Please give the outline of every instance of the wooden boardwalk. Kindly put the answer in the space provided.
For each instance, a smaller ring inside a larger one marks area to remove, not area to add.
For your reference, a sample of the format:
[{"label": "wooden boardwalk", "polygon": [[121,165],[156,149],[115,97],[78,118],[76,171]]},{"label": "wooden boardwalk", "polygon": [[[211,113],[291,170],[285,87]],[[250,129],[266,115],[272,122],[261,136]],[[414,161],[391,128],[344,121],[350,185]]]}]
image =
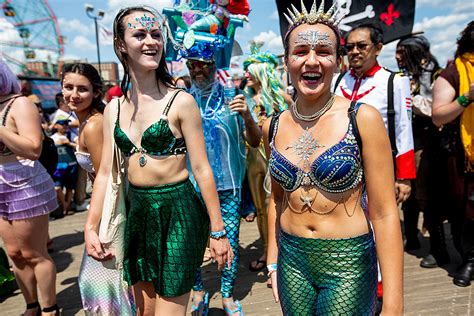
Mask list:
[{"label": "wooden boardwalk", "polygon": [[[453,264],[444,269],[424,269],[419,267],[420,259],[415,256],[406,254],[405,259],[405,315],[471,315],[474,310],[474,286],[463,288],[453,285],[448,273],[453,271],[456,265],[460,260],[456,253],[452,255]],[[83,315],[77,281],[78,272],[83,252],[83,226],[86,216],[84,211],[65,218],[50,222],[50,234],[53,239],[55,251],[52,255],[57,265],[57,282],[58,304],[63,308],[63,315]],[[281,315],[279,305],[275,304],[271,294],[271,290],[266,287],[266,278],[264,272],[254,273],[247,269],[249,262],[258,257],[261,251],[261,244],[258,238],[258,231],[255,223],[242,222],[241,235],[241,259],[234,297],[241,300],[246,315]],[[223,315],[219,291],[219,279],[214,265],[209,265],[204,268],[203,276],[205,284],[211,295],[210,310],[210,315]],[[24,310],[25,304],[18,289],[14,294],[6,298],[0,298],[0,315],[20,315]],[[423,255],[428,243],[424,240],[424,248],[417,255]]]}]

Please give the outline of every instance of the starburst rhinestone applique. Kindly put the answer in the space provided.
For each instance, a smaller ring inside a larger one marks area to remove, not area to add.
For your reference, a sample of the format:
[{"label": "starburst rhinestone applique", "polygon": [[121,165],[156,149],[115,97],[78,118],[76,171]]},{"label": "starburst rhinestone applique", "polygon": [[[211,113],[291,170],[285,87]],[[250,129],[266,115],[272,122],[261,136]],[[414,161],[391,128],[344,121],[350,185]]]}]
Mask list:
[{"label": "starburst rhinestone applique", "polygon": [[318,148],[325,147],[319,144],[314,138],[311,132],[306,128],[302,135],[290,146],[287,147],[286,150],[293,149],[293,152],[297,154],[300,159],[298,163],[303,161],[303,166],[306,171],[310,166],[310,161],[309,163],[310,158]]}]

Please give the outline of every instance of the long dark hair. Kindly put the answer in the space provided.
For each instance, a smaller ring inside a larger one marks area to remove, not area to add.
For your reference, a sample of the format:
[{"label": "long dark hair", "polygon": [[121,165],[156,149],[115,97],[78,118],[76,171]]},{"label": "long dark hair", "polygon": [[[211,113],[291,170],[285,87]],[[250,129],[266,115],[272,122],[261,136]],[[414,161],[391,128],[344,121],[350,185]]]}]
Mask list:
[{"label": "long dark hair", "polygon": [[423,72],[428,71],[435,73],[440,69],[439,63],[430,51],[430,45],[427,39],[423,35],[418,35],[401,40],[397,45],[397,50],[401,53],[404,66],[414,80],[418,83]]},{"label": "long dark hair", "polygon": [[[121,83],[121,88],[124,93],[125,98],[128,98],[127,93],[131,80],[131,78],[127,61],[127,54],[122,51],[121,47],[124,43],[125,26],[123,22],[125,17],[135,12],[148,12],[158,18],[159,14],[151,8],[144,6],[134,6],[121,9],[115,17],[113,26],[114,38],[114,50],[124,69],[124,74]],[[170,73],[169,73],[165,59],[165,53],[163,49],[160,61],[158,67],[155,72],[157,83],[161,82],[161,83],[170,88],[175,88],[174,80]],[[163,48],[166,44],[166,28],[162,26],[161,30],[163,34]]]},{"label": "long dark hair", "polygon": [[101,113],[103,113],[105,106],[102,100],[103,96],[102,90],[103,86],[102,80],[98,72],[95,67],[90,64],[86,63],[75,63],[71,64],[68,64],[64,66],[61,78],[61,83],[62,85],[66,74],[71,73],[75,73],[83,76],[87,78],[91,84],[93,88],[94,97],[91,105],[93,109],[95,109]]},{"label": "long dark hair", "polygon": [[456,52],[455,57],[459,57],[463,55],[465,53],[473,53],[474,51],[474,21],[471,21],[462,32],[460,37],[458,38],[457,43],[458,46]]}]

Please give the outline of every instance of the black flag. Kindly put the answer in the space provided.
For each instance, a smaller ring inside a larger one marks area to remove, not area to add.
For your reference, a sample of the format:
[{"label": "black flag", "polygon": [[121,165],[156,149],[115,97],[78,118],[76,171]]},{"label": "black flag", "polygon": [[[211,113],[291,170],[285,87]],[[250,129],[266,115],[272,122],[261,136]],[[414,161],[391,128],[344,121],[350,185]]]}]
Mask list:
[{"label": "black flag", "polygon": [[[339,0],[338,5],[340,14],[345,14],[345,18],[340,22],[339,27],[343,34],[349,31],[355,26],[359,24],[371,22],[381,27],[384,32],[384,44],[408,35],[412,33],[415,10],[415,0],[393,0],[385,1],[379,0],[375,1],[363,0],[354,1],[348,0]],[[279,12],[280,20],[280,30],[283,37],[289,25],[282,13],[287,13],[287,8],[293,3],[300,11],[300,0],[276,0],[277,8]],[[308,12],[314,0],[303,0]],[[326,1],[325,8],[325,12],[332,5],[330,1]]]}]

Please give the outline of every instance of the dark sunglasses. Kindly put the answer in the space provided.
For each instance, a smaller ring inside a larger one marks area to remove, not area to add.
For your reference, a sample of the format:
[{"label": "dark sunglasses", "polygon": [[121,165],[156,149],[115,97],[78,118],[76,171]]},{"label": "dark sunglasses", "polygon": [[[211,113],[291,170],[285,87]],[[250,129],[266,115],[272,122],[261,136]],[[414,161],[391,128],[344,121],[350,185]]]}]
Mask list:
[{"label": "dark sunglasses", "polygon": [[356,48],[360,51],[363,51],[367,49],[371,44],[365,43],[356,43],[354,44],[347,44],[345,45],[345,49],[349,52]]},{"label": "dark sunglasses", "polygon": [[207,70],[209,67],[209,63],[203,62],[204,61],[194,60],[188,60],[186,63],[188,67],[188,68],[192,69],[196,67],[198,67],[204,70]]}]

